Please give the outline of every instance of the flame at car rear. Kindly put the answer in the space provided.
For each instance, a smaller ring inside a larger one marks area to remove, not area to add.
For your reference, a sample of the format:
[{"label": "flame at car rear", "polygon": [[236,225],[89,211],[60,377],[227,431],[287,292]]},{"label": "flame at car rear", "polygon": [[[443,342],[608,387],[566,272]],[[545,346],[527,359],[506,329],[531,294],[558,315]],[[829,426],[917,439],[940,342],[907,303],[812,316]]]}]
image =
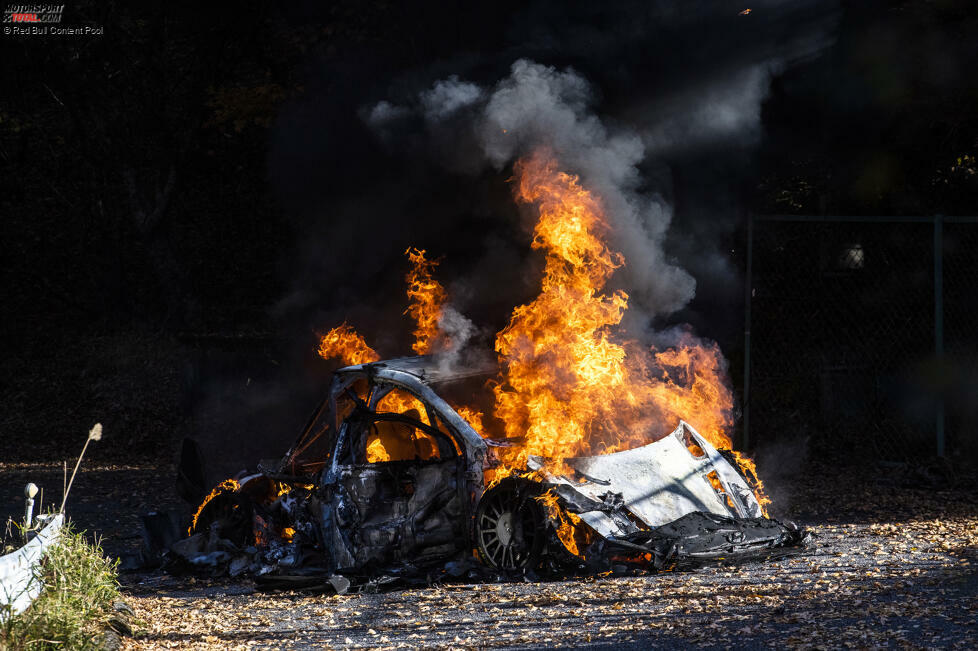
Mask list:
[{"label": "flame at car rear", "polygon": [[502,381],[495,386],[495,415],[504,422],[507,437],[525,436],[525,444],[507,460],[514,465],[523,465],[530,454],[559,462],[569,457],[605,453],[647,444],[664,435],[672,424],[685,417],[717,447],[731,448],[732,395],[725,383],[722,358],[716,344],[705,344],[685,332],[675,347],[657,351],[623,339],[617,329],[629,304],[626,292],[605,290],[609,279],[626,261],[621,254],[609,249],[604,240],[608,227],[600,200],[581,185],[578,178],[560,170],[555,158],[546,152],[538,152],[516,163],[517,200],[537,206],[539,213],[532,246],[545,252],[546,260],[540,293],[532,302],[516,308],[507,327],[497,335],[496,346],[503,368]]},{"label": "flame at car rear", "polygon": [[731,453],[741,473],[752,490],[759,504],[763,514],[767,516],[767,505],[773,503],[766,491],[763,483],[758,474],[755,462],[751,458],[736,450],[732,450]]},{"label": "flame at car rear", "polygon": [[[733,401],[722,356],[716,343],[702,342],[686,331],[673,346],[659,350],[623,338],[617,329],[629,304],[626,292],[605,290],[609,278],[627,261],[604,242],[609,227],[599,198],[583,187],[578,178],[561,170],[553,154],[543,149],[519,161],[515,166],[516,200],[536,206],[539,213],[531,246],[546,254],[540,293],[532,302],[515,308],[508,325],[495,338],[502,369],[502,378],[495,386],[495,416],[503,422],[507,437],[523,438],[523,445],[501,451],[508,467],[495,475],[523,467],[530,455],[545,457],[556,472],[564,469],[563,461],[570,457],[608,453],[651,443],[665,435],[669,426],[685,418],[717,448],[732,449]],[[769,503],[751,460],[736,453],[735,458],[744,473],[757,481],[755,490],[762,509]]]},{"label": "flame at car rear", "polygon": [[557,170],[553,160],[541,153],[516,163],[517,197],[522,202],[537,204],[539,211],[532,247],[546,252],[546,265],[539,295],[531,303],[515,308],[507,327],[497,334],[495,348],[502,362],[503,381],[495,386],[495,415],[503,422],[507,438],[525,437],[525,444],[507,461],[522,466],[528,455],[537,455],[558,461],[588,451],[607,427],[615,428],[618,419],[611,413],[620,397],[615,394],[625,383],[624,348],[610,339],[610,327],[620,321],[628,299],[623,291],[606,294],[601,291],[612,273],[624,263],[621,256],[609,250],[598,233],[607,228],[596,200],[571,176]]}]

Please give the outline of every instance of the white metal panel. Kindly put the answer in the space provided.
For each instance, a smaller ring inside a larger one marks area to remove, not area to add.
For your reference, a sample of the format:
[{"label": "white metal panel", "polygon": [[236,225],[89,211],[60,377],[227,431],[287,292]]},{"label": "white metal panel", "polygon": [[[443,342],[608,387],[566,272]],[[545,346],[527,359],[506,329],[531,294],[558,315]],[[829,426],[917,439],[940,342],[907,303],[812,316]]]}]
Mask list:
[{"label": "white metal panel", "polygon": [[[577,471],[578,477],[560,476],[549,480],[567,485],[590,499],[602,502],[607,494],[621,494],[625,507],[649,527],[658,527],[694,511],[703,511],[726,516],[755,517],[762,513],[752,492],[737,472],[718,451],[685,422],[681,423],[670,435],[648,445],[612,454],[566,459],[567,465]],[[604,537],[625,534],[612,518],[599,511],[579,515]],[[735,509],[731,510],[710,483],[706,475],[715,470],[727,495],[731,496]],[[702,457],[694,457],[683,440],[687,433],[705,453]]]},{"label": "white metal panel", "polygon": [[55,514],[32,540],[19,549],[0,558],[0,622],[11,614],[18,614],[24,611],[42,590],[43,584],[39,577],[40,571],[39,564],[45,552],[59,537],[63,520],[63,514]]}]

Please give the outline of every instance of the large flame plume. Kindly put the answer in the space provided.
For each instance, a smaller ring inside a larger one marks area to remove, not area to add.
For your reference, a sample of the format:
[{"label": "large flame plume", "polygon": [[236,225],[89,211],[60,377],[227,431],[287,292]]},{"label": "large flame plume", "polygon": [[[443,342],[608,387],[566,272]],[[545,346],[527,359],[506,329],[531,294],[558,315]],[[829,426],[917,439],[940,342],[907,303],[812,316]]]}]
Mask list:
[{"label": "large flame plume", "polygon": [[545,265],[540,294],[530,303],[516,308],[507,327],[496,336],[496,349],[502,365],[502,381],[495,386],[495,415],[504,423],[506,437],[523,438],[524,443],[507,460],[510,465],[523,465],[528,455],[544,456],[557,464],[569,457],[610,452],[647,444],[666,434],[681,418],[688,420],[717,447],[730,448],[733,400],[725,381],[722,357],[716,344],[704,344],[688,333],[683,333],[675,346],[658,351],[621,338],[618,328],[629,301],[625,291],[608,291],[605,286],[614,272],[626,262],[620,254],[609,249],[603,240],[608,228],[599,199],[582,186],[578,178],[559,170],[553,157],[542,151],[519,161],[515,167],[516,199],[536,206],[539,212],[532,247],[545,253]]}]

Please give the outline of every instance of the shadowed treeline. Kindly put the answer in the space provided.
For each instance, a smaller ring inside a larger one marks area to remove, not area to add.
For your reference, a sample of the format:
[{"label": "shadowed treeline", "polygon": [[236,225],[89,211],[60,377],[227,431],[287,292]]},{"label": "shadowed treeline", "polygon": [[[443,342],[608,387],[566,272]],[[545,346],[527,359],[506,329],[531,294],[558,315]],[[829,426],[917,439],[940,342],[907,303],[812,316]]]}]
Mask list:
[{"label": "shadowed treeline", "polygon": [[978,12],[972,2],[786,2],[767,0],[742,17],[725,2],[626,2],[609,11],[590,3],[427,3],[421,8],[351,0],[333,3],[234,4],[232,9],[179,2],[130,5],[80,2],[65,8],[65,23],[102,23],[106,34],[98,39],[2,39],[0,112],[0,251],[4,316],[0,323],[0,459],[65,458],[71,434],[103,421],[107,443],[92,453],[95,459],[171,456],[182,435],[200,438],[208,455],[233,466],[283,450],[312,407],[330,370],[314,353],[315,332],[348,320],[385,351],[405,350],[411,324],[403,315],[403,250],[413,244],[445,258],[439,272],[475,322],[493,332],[531,291],[540,260],[533,258],[507,182],[510,172],[445,165],[464,145],[415,122],[386,142],[366,125],[363,109],[383,100],[405,101],[451,75],[490,88],[519,57],[577,71],[594,89],[595,110],[607,124],[623,124],[643,135],[642,192],[661,195],[674,211],[664,250],[697,281],[696,298],[660,325],[689,322],[728,355],[735,385],[741,376],[745,213],[972,214],[978,197],[978,83],[972,73]]}]

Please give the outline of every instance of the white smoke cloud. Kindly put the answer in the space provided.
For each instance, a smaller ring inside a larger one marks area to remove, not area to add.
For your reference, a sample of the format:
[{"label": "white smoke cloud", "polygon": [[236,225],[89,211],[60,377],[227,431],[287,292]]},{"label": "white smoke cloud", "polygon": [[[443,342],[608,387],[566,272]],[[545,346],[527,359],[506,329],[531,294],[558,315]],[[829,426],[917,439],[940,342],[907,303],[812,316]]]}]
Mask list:
[{"label": "white smoke cloud", "polygon": [[643,195],[637,190],[641,180],[637,165],[644,159],[645,147],[638,133],[622,128],[611,131],[591,112],[592,92],[586,81],[572,70],[561,71],[526,60],[513,63],[510,76],[497,85],[485,108],[483,123],[479,126],[487,157],[497,167],[538,147],[549,147],[568,170],[581,176],[586,186],[600,198],[611,226],[610,246],[625,256],[626,266],[616,274],[616,280],[630,295],[630,316],[634,322],[640,314],[648,319],[678,310],[691,300],[695,292],[695,281],[689,274],[667,260],[662,244],[672,217],[671,209],[658,195]]},{"label": "white smoke cloud", "polygon": [[395,105],[387,101],[380,101],[370,109],[365,118],[368,123],[377,130],[390,123],[410,115],[410,110],[405,107]]},{"label": "white smoke cloud", "polygon": [[771,77],[778,67],[773,64],[765,63],[752,66],[726,78],[677,93],[645,108],[642,115],[636,115],[636,121],[649,125],[640,131],[649,154],[667,155],[676,150],[687,150],[724,141],[735,141],[741,146],[755,145],[761,136],[761,105],[768,92]]},{"label": "white smoke cloud", "polygon": [[[437,127],[465,107],[476,109],[464,127],[475,132],[480,158],[499,169],[542,146],[552,151],[566,171],[580,175],[586,187],[600,197],[611,227],[609,246],[625,255],[626,265],[616,273],[614,282],[630,294],[629,318],[634,326],[644,326],[655,316],[668,314],[684,307],[695,294],[695,281],[687,272],[670,262],[663,250],[663,241],[672,217],[671,208],[659,195],[639,192],[641,180],[638,167],[645,155],[645,144],[639,133],[625,128],[608,129],[592,111],[593,93],[587,81],[571,69],[561,70],[521,58],[512,65],[510,75],[488,90],[453,77],[435,83],[431,89],[421,93],[413,110],[421,114],[439,138],[445,136]],[[397,125],[381,118],[399,119],[404,114],[391,107],[377,105],[370,113],[370,123],[388,138]]]},{"label": "white smoke cloud", "polygon": [[460,109],[478,102],[484,96],[481,88],[475,84],[461,81],[454,75],[447,79],[436,82],[431,89],[422,93],[420,99],[425,116],[432,121],[439,121],[449,117],[454,114]]},{"label": "white smoke cloud", "polygon": [[467,346],[479,332],[474,323],[451,304],[444,304],[442,308],[438,320],[439,340],[436,344],[438,355],[438,369],[440,373],[450,374],[460,368],[475,365],[469,357],[474,353]]}]

